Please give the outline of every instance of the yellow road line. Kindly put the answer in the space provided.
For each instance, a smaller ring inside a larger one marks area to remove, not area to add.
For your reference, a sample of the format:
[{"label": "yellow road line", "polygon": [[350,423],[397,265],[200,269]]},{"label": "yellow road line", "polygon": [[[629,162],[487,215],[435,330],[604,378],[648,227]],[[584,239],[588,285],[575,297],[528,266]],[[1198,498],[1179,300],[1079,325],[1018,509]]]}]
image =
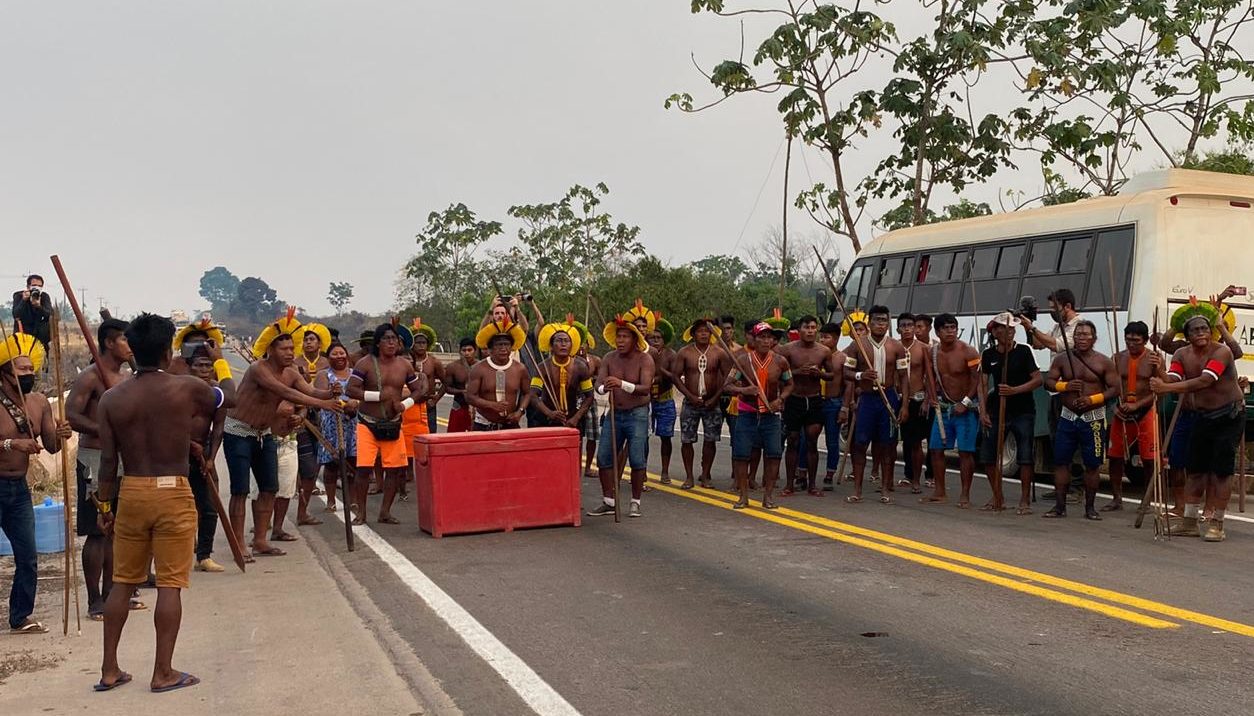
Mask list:
[{"label": "yellow road line", "polygon": [[[787,508],[780,508],[778,512],[789,517],[851,534],[879,540],[886,543],[915,550],[931,555],[1093,597],[1173,618],[1254,638],[1254,626],[1237,622],[1143,598],[951,550],[930,544]],[[720,500],[730,503],[736,501],[734,496],[705,488],[695,487],[694,491],[715,496]],[[689,491],[680,491],[660,484],[655,486],[668,492],[687,497]],[[751,500],[751,504],[760,507],[760,501]]]}]

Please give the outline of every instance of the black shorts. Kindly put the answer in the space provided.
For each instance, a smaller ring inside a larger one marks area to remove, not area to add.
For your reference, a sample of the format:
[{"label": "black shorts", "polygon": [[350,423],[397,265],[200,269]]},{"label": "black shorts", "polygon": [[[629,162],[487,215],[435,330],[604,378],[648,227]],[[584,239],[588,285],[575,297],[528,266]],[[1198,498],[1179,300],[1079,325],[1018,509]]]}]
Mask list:
[{"label": "black shorts", "polygon": [[297,435],[298,477],[302,480],[315,480],[319,472],[319,466],[317,454],[317,440],[308,430],[301,430]]},{"label": "black shorts", "polygon": [[89,481],[89,468],[81,462],[76,462],[77,493],[76,524],[76,535],[81,536],[104,536],[97,523],[98,512],[95,503],[91,500],[89,493],[94,492],[97,484]]},{"label": "black shorts", "polygon": [[901,424],[901,433],[903,442],[910,445],[914,445],[929,439],[932,427],[932,413],[923,411],[924,401],[911,399],[908,404],[908,416],[907,421]]},{"label": "black shorts", "polygon": [[1234,473],[1237,448],[1244,428],[1244,404],[1238,403],[1217,416],[1199,413],[1189,438],[1186,468],[1189,475],[1212,474],[1222,478],[1230,476]]},{"label": "black shorts", "polygon": [[815,425],[824,425],[826,420],[823,408],[823,396],[817,396],[804,397],[798,396],[790,396],[785,400],[783,412],[783,424],[785,432],[790,433],[800,432],[804,427]]}]

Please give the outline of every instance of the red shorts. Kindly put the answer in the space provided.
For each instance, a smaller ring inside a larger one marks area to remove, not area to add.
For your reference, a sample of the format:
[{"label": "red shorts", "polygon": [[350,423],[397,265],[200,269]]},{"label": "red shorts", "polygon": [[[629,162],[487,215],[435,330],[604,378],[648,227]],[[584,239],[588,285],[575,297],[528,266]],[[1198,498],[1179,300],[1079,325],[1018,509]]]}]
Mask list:
[{"label": "red shorts", "polygon": [[469,409],[468,407],[463,406],[455,408],[450,412],[447,425],[447,432],[466,432],[470,430],[472,421]]},{"label": "red shorts", "polygon": [[1135,447],[1142,460],[1152,460],[1156,459],[1154,430],[1156,422],[1155,417],[1155,411],[1151,409],[1138,422],[1125,422],[1113,416],[1110,422],[1109,441],[1107,456],[1111,458],[1126,459],[1124,444],[1126,439],[1129,452]]}]

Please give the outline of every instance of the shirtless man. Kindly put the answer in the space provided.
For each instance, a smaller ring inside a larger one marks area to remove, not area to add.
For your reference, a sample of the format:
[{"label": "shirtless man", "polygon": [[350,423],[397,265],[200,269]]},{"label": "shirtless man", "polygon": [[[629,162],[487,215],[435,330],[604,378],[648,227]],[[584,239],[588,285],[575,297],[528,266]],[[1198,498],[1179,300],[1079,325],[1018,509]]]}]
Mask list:
[{"label": "shirtless man", "polygon": [[539,366],[538,375],[531,379],[533,416],[527,427],[560,427],[582,429],[585,417],[593,402],[593,375],[589,372],[587,363],[572,355],[572,349],[579,340],[577,331],[573,326],[566,325],[553,332],[546,345],[542,334],[540,345],[541,352],[546,351],[550,354]]},{"label": "shirtless man", "polygon": [[1092,322],[1082,319],[1074,326],[1072,350],[1065,350],[1053,360],[1044,387],[1060,395],[1062,408],[1054,439],[1055,491],[1055,507],[1043,516],[1050,518],[1066,518],[1066,493],[1070,478],[1070,466],[1076,450],[1080,451],[1084,468],[1085,518],[1092,520],[1102,519],[1094,505],[1100,478],[1098,471],[1104,459],[1106,418],[1105,404],[1119,395],[1121,388],[1118,370],[1111,359],[1093,350],[1096,337],[1096,327]]},{"label": "shirtless man", "polygon": [[445,365],[428,352],[434,333],[428,333],[417,326],[413,332],[414,340],[410,354],[410,358],[416,371],[427,376],[430,394],[425,402],[428,433],[437,433],[437,404],[446,392],[447,375]]},{"label": "shirtless man", "polygon": [[[599,439],[600,421],[599,411],[597,403],[594,399],[588,412],[585,416],[582,430],[584,439],[584,477],[598,477],[598,471],[594,469],[593,464]],[[578,356],[587,363],[589,375],[598,376],[602,358],[589,352],[586,341],[580,348]]]},{"label": "shirtless man", "polygon": [[120,384],[127,376],[121,369],[122,364],[129,364],[132,355],[124,333],[128,324],[114,318],[102,322],[97,331],[100,361],[89,366],[74,380],[66,404],[66,418],[79,436],[76,467],[77,497],[76,533],[85,538],[81,558],[87,593],[88,615],[94,621],[103,621],[104,605],[112,584],[113,555],[112,538],[99,529],[95,504],[89,499],[100,471],[100,445],[97,421],[97,408],[100,397],[108,388]]},{"label": "shirtless man", "polygon": [[470,371],[479,358],[479,351],[472,337],[463,337],[460,341],[458,358],[445,365],[443,389],[453,397],[454,406],[449,414],[447,432],[464,432],[470,430],[473,418],[474,408],[469,405],[465,393]]},{"label": "shirtless man", "polygon": [[698,428],[702,429],[703,445],[699,483],[704,488],[712,488],[711,472],[716,452],[716,447],[721,437],[724,413],[721,406],[724,382],[731,363],[725,352],[713,345],[714,322],[710,319],[698,318],[689,328],[686,334],[692,341],[679,350],[674,361],[675,386],[685,398],[680,417],[681,435],[681,455],[685,471],[685,480],[680,489],[692,489],[694,485],[694,462]]},{"label": "shirtless man", "polygon": [[[490,355],[484,360],[477,362],[470,370],[465,393],[467,401],[476,410],[472,429],[476,431],[491,431],[519,428],[520,421],[532,399],[532,394],[529,388],[529,374],[525,367],[511,356],[516,341],[507,328],[503,331],[498,329],[488,337],[485,344]],[[517,324],[513,324],[513,331],[518,329]],[[491,326],[502,326],[494,322]]]},{"label": "shirtless man", "polygon": [[677,415],[674,394],[674,386],[675,378],[672,371],[676,353],[669,347],[661,330],[656,327],[645,334],[655,366],[655,375],[651,391],[651,421],[652,433],[659,438],[661,463],[661,484],[670,484],[669,468],[673,451],[673,438]]},{"label": "shirtless man", "polygon": [[[138,585],[147,581],[150,561],[155,564],[158,596],[154,616],[157,643],[150,690],[164,692],[196,685],[200,679],[171,665],[182,616],[181,590],[189,587],[197,524],[195,501],[188,477],[189,449],[205,437],[202,431],[224,404],[224,395],[196,377],[165,374],[172,357],[173,323],[163,317],[142,313],[125,331],[137,365],[137,376],[107,391],[100,399],[97,414],[101,451],[101,475],[96,497],[101,528],[114,533],[114,583],[121,585]],[[112,589],[107,600],[103,633],[104,653],[97,691],[110,690],[132,679],[118,664],[117,649],[129,613],[127,589]],[[118,462],[127,468],[119,489]],[[117,497],[126,506],[118,513],[113,508]]]},{"label": "shirtless man", "polygon": [[[979,372],[981,357],[976,348],[958,339],[958,321],[954,315],[942,314],[934,320],[938,339],[932,346],[930,360],[940,418],[934,421],[929,439],[929,451],[935,474],[935,486],[933,494],[919,500],[926,503],[943,503],[947,501],[946,486],[945,451],[956,447],[959,453],[961,491],[957,507],[965,510],[970,504],[970,491],[974,476],[976,442],[980,428],[978,409],[979,392],[983,383]],[[941,434],[942,424],[945,433],[943,440]]]},{"label": "shirtless man", "polygon": [[614,516],[618,490],[618,477],[614,453],[626,451],[631,468],[631,498],[629,516],[635,518],[642,516],[640,503],[647,472],[650,392],[655,373],[654,361],[647,351],[648,346],[643,336],[635,326],[617,317],[614,322],[608,325],[605,332],[614,336],[615,350],[604,357],[599,370],[597,392],[603,395],[608,394],[610,407],[602,419],[597,459],[603,495],[602,505],[586,513],[590,516]]},{"label": "shirtless man", "polygon": [[834,479],[841,453],[841,425],[846,424],[850,410],[844,403],[844,372],[845,354],[837,348],[842,329],[837,323],[827,323],[819,330],[819,342],[830,350],[826,371],[831,376],[823,380],[822,389],[825,422],[824,433],[827,453],[826,464],[826,473],[822,483],[824,491],[832,491],[834,487]]},{"label": "shirtless man", "polygon": [[[195,544],[195,570],[208,573],[220,573],[226,570],[211,558],[218,521],[218,515],[209,491],[218,489],[216,474],[207,474],[201,464],[201,455],[205,465],[212,466],[221,445],[227,408],[235,403],[235,385],[229,365],[224,358],[220,348],[214,341],[208,341],[194,349],[190,361],[190,374],[209,385],[217,393],[221,394],[221,404],[208,421],[199,417],[194,420],[192,453],[189,458],[188,474],[197,512],[197,534]],[[200,445],[199,457],[195,445]]]},{"label": "shirtless man", "polygon": [[[785,459],[786,484],[781,496],[789,496],[804,489],[812,496],[823,496],[817,484],[818,456],[818,439],[825,422],[822,391],[822,382],[832,379],[830,362],[831,350],[817,341],[818,319],[810,314],[800,318],[797,324],[798,340],[786,344],[779,352],[789,364],[794,383],[793,390],[785,402],[783,412],[783,426],[787,440]],[[801,441],[804,430],[806,451],[805,460],[807,476],[804,486],[795,484]]]},{"label": "shirtless man", "polygon": [[[308,515],[308,506],[315,492],[319,468],[316,437],[304,426],[296,428],[298,492],[298,504],[297,525],[320,525],[322,521]],[[330,330],[320,324],[310,323],[302,326],[300,354],[296,363],[297,370],[311,387],[319,374],[327,369],[329,362],[324,354],[331,344]],[[271,539],[281,541],[293,541],[295,537],[285,532],[283,527],[290,500],[276,494]],[[319,413],[311,408],[302,414],[314,425],[320,424]]]},{"label": "shirtless man", "polygon": [[275,323],[284,329],[276,334],[273,325],[259,337],[253,351],[262,356],[250,365],[238,387],[236,405],[228,411],[224,426],[223,449],[229,472],[231,496],[228,511],[240,545],[245,544],[244,527],[246,504],[250,490],[249,473],[257,480],[258,496],[252,505],[254,529],[252,553],[264,556],[282,556],[287,553],[269,543],[275,498],[278,491],[277,443],[270,430],[282,400],[296,405],[339,411],[339,404],[332,399],[338,392],[315,390],[294,367],[295,349],[293,334],[299,327],[291,318]]},{"label": "shirtless man", "polygon": [[909,488],[912,494],[922,494],[920,483],[924,460],[923,443],[929,439],[931,430],[933,406],[935,402],[935,387],[932,374],[930,346],[916,337],[917,318],[907,312],[897,317],[899,340],[906,350],[910,360],[907,368],[908,396],[908,415],[901,425],[903,452],[906,474],[897,486]]},{"label": "shirtless man", "polygon": [[[401,427],[401,417],[406,410],[425,400],[429,386],[427,376],[415,372],[411,363],[401,355],[403,348],[398,331],[388,322],[375,327],[371,353],[355,364],[348,384],[347,397],[358,401],[357,450],[356,474],[352,484],[357,510],[352,524],[363,526],[366,522],[367,494],[370,478],[377,463],[383,470],[384,487],[381,506],[377,519],[378,524],[400,524],[390,512],[408,464],[408,456]],[[410,391],[409,397],[400,398],[405,387]]]},{"label": "shirtless man", "polygon": [[1134,448],[1141,458],[1143,474],[1152,474],[1154,462],[1157,458],[1155,451],[1157,417],[1153,391],[1148,389],[1150,379],[1158,373],[1146,352],[1149,339],[1149,328],[1144,322],[1136,321],[1126,325],[1124,334],[1126,349],[1115,354],[1113,358],[1120,377],[1120,397],[1114,411],[1114,418],[1110,427],[1108,456],[1112,496],[1111,502],[1100,509],[1104,512],[1115,511],[1122,509],[1122,485],[1127,463]]},{"label": "shirtless man", "polygon": [[748,334],[753,348],[737,354],[724,390],[738,397],[733,439],[733,470],[739,499],[733,506],[734,510],[748,507],[750,456],[755,448],[764,456],[762,508],[768,510],[778,508],[773,499],[773,490],[778,478],[779,465],[783,450],[781,412],[794,388],[789,362],[775,351],[782,333],[765,322],[758,322]]},{"label": "shirtless man", "polygon": [[56,421],[50,404],[42,393],[33,392],[37,373],[44,363],[45,350],[36,337],[22,333],[10,335],[0,348],[0,526],[12,546],[15,568],[9,599],[8,625],[12,634],[46,633],[48,628],[32,618],[36,596],[38,560],[35,537],[35,519],[27,477],[31,456],[46,450],[55,455],[73,432],[69,423]]},{"label": "shirtless man", "polygon": [[1170,368],[1165,377],[1156,377],[1151,380],[1151,389],[1157,394],[1175,393],[1191,395],[1196,416],[1188,447],[1186,497],[1183,521],[1171,525],[1171,535],[1197,536],[1200,505],[1208,483],[1211,488],[1211,516],[1202,539],[1209,542],[1223,541],[1225,513],[1231,494],[1230,477],[1234,471],[1235,453],[1242,434],[1244,419],[1244,396],[1238,383],[1237,370],[1232,352],[1225,344],[1212,341],[1212,326],[1207,317],[1196,315],[1184,324],[1184,333],[1190,344],[1173,354]]},{"label": "shirtless man", "polygon": [[869,330],[866,335],[858,334],[845,352],[846,403],[852,403],[856,391],[860,393],[854,427],[852,462],[855,483],[853,494],[846,497],[846,503],[862,502],[862,488],[865,470],[867,445],[872,445],[873,460],[880,468],[882,492],[880,503],[890,504],[895,490],[893,476],[896,459],[899,424],[906,419],[908,406],[900,398],[908,390],[907,373],[909,358],[902,344],[888,335],[891,314],[885,306],[873,306],[868,313]]}]

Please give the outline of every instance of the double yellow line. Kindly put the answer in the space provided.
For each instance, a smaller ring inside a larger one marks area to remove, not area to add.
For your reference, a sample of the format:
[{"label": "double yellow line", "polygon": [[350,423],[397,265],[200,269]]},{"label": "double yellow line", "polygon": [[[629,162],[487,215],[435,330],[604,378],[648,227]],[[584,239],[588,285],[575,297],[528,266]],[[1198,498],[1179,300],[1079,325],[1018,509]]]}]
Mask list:
[{"label": "double yellow line", "polygon": [[660,483],[660,476],[649,472],[653,489],[731,512],[879,553],[1058,603],[1094,612],[1152,629],[1178,628],[1181,621],[1254,638],[1254,626],[1232,621],[1155,601],[951,550],[930,544],[792,509],[762,510],[760,501],[751,500],[749,509],[731,510],[736,497],[721,491],[701,487],[685,490]]}]

